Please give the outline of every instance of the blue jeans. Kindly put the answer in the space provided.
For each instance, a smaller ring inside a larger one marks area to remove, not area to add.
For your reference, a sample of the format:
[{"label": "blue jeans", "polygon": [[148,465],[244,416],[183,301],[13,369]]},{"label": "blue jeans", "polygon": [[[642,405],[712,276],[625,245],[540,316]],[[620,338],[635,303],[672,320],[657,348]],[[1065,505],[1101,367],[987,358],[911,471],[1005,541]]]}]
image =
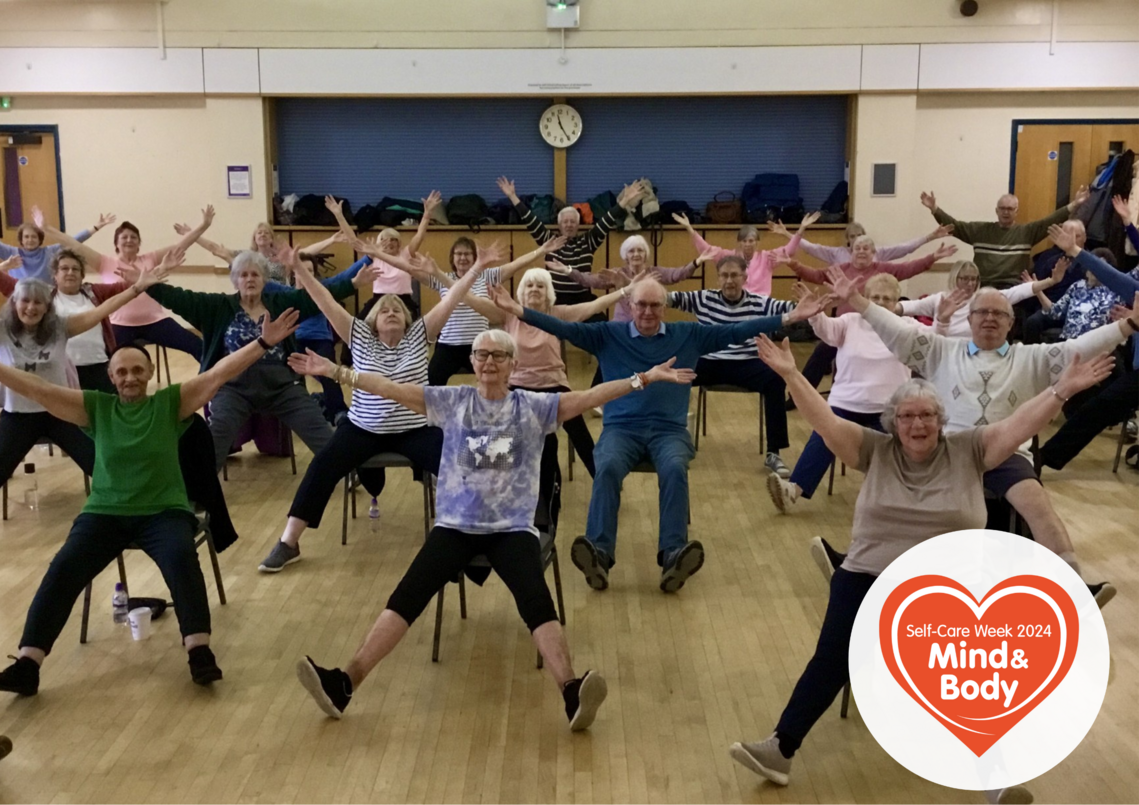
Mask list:
[{"label": "blue jeans", "polygon": [[[835,457],[817,432],[812,432],[805,447],[794,468],[790,480],[801,488],[802,497],[810,499]],[[882,432],[880,412],[873,414],[854,412],[832,406],[833,413],[841,418],[872,429]]]},{"label": "blue jeans", "polygon": [[615,551],[622,482],[635,466],[645,460],[651,460],[658,474],[660,519],[657,563],[663,566],[665,557],[688,543],[687,526],[689,510],[688,466],[695,453],[687,428],[679,427],[636,427],[625,425],[605,425],[594,452],[596,470],[587,522],[587,538],[599,550],[607,554],[612,565]]}]

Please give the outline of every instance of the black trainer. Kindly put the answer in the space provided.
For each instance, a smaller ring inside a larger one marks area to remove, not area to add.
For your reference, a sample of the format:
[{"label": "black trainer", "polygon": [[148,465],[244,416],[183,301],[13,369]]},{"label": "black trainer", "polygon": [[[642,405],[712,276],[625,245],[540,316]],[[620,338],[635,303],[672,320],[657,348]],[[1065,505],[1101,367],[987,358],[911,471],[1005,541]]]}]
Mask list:
[{"label": "black trainer", "polygon": [[695,574],[702,566],[705,560],[705,553],[702,544],[698,541],[694,540],[687,543],[678,550],[662,570],[660,588],[663,592],[670,593],[675,592],[682,588],[689,577]]},{"label": "black trainer", "polygon": [[11,753],[13,746],[11,739],[5,735],[0,735],[0,760],[6,757]]},{"label": "black trainer", "polygon": [[594,721],[599,708],[607,696],[607,683],[597,672],[587,671],[581,678],[573,679],[563,687],[563,696],[571,731],[581,731],[587,729]]},{"label": "black trainer", "polygon": [[338,668],[326,669],[316,665],[308,656],[297,662],[296,671],[299,680],[324,713],[333,718],[339,719],[350,702],[353,691],[351,680],[345,672]]},{"label": "black trainer", "polygon": [[820,538],[827,557],[833,569],[837,570],[841,566],[845,559],[846,555],[834,549],[824,538]]},{"label": "black trainer", "polygon": [[198,646],[188,650],[188,659],[192,680],[196,684],[204,686],[209,685],[223,678],[222,670],[217,665],[215,656],[209,646]]},{"label": "black trainer", "polygon": [[608,558],[593,545],[584,535],[574,540],[570,550],[571,561],[585,576],[587,583],[592,589],[600,591],[608,588]]},{"label": "black trainer", "polygon": [[32,696],[38,693],[40,670],[39,664],[29,657],[16,658],[9,655],[15,662],[0,673],[0,691],[12,692],[22,696]]}]

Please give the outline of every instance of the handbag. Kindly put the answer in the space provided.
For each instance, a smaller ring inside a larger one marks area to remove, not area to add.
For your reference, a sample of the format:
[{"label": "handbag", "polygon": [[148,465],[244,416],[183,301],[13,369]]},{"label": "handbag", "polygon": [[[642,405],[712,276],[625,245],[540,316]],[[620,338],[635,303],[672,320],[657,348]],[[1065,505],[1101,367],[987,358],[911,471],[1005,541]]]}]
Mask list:
[{"label": "handbag", "polygon": [[726,190],[716,194],[713,200],[706,205],[705,216],[709,223],[718,224],[724,224],[741,223],[743,216],[743,202],[732,192]]}]

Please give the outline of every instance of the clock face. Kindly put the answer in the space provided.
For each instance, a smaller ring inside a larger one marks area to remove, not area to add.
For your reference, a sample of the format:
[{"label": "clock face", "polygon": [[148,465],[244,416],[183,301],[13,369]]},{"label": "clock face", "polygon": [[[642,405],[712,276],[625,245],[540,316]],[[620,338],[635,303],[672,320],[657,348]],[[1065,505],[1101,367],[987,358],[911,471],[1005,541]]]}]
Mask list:
[{"label": "clock face", "polygon": [[543,114],[540,120],[540,132],[544,140],[554,147],[565,148],[573,144],[580,138],[582,131],[582,119],[580,113],[570,106],[563,104],[556,104],[549,107]]}]

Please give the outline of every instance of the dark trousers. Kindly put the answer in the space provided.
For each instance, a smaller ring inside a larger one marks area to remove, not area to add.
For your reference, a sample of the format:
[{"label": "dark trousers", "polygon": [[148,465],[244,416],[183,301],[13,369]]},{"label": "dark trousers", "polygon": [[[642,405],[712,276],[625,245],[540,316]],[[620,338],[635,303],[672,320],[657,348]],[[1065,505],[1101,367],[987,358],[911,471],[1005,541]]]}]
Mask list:
[{"label": "dark trousers", "polygon": [[1139,370],[1129,369],[1118,376],[1071,415],[1057,432],[1041,449],[1041,460],[1044,465],[1054,469],[1061,469],[1106,428],[1125,421],[1139,407]]},{"label": "dark trousers", "polygon": [[77,517],[64,545],[53,559],[36,593],[28,613],[20,647],[38,648],[48,654],[62,630],[80,593],[120,553],[133,543],[147,554],[158,566],[170,591],[182,636],[211,632],[210,615],[205,584],[194,543],[196,519],[190,512],[172,509],[148,516],[117,516],[83,513]]},{"label": "dark trousers", "polygon": [[813,387],[817,388],[824,377],[832,373],[838,348],[820,341],[810,356],[802,371],[803,374]]},{"label": "dark trousers", "polygon": [[7,482],[32,448],[42,438],[48,438],[69,455],[85,474],[90,475],[93,471],[95,449],[93,441],[78,426],[61,420],[46,412],[18,413],[3,411],[0,415],[0,484]]},{"label": "dark trousers", "polygon": [[474,374],[470,356],[472,348],[471,344],[463,345],[456,345],[440,343],[436,343],[428,368],[429,379],[428,384],[434,386],[445,386],[454,374]]},{"label": "dark trousers", "polygon": [[[595,475],[594,449],[595,443],[583,416],[579,415],[564,422],[562,426],[591,477]],[[547,484],[556,480],[560,483],[560,468],[557,452],[559,443],[555,432],[546,437],[541,466],[543,492],[551,487]],[[514,386],[510,389],[518,389],[542,393],[562,393],[569,392],[570,388],[560,387],[538,389]],[[557,475],[553,474],[556,469]]]},{"label": "dark trousers", "polygon": [[870,574],[854,573],[838,568],[831,580],[829,601],[815,652],[797,683],[776,727],[780,748],[786,751],[797,751],[809,731],[830,706],[849,680],[848,653],[851,634],[859,607],[877,577]]},{"label": "dark trousers", "polygon": [[413,623],[443,586],[457,577],[475,556],[484,555],[511,592],[519,612],[530,631],[558,618],[544,575],[538,537],[528,532],[511,532],[488,534],[474,534],[437,526],[432,531],[388,601],[387,608],[397,613],[409,624]]},{"label": "dark trousers", "polygon": [[[810,499],[833,461],[835,457],[818,433],[812,432],[804,449],[793,470],[790,481],[798,485],[802,491],[802,497]],[[872,429],[882,432],[881,413],[860,413],[832,407],[834,414],[841,418]]]},{"label": "dark trousers", "polygon": [[[337,414],[348,410],[340,384],[325,376],[317,376],[316,378],[322,388],[323,396],[323,405],[326,416],[330,419],[334,419]],[[298,352],[304,353],[308,349],[336,364],[336,358],[334,348],[334,342],[330,340],[309,340],[297,339]]]},{"label": "dark trousers", "polygon": [[[166,318],[152,324],[137,326],[129,326],[111,325],[116,343],[121,345],[143,340],[190,354],[200,363],[203,349],[202,339],[170,318]],[[157,363],[158,357],[156,352],[151,358]]]},{"label": "dark trousers", "polygon": [[75,366],[78,376],[81,390],[95,390],[113,394],[117,393],[108,373],[109,362]]},{"label": "dark trousers", "polygon": [[[345,418],[338,427],[327,445],[314,456],[296,493],[288,515],[305,521],[310,527],[318,527],[325,509],[337,485],[347,474],[378,453],[388,452],[400,454],[410,459],[418,470],[438,474],[443,437],[441,429],[434,427],[422,427],[398,433],[378,434],[360,428]],[[374,497],[379,497],[385,483],[385,471],[381,469],[359,471],[361,481]]]},{"label": "dark trousers", "polygon": [[769,367],[758,359],[736,360],[727,360],[700,358],[695,367],[697,376],[694,386],[722,385],[738,386],[763,395],[765,410],[767,451],[775,453],[789,446],[786,406],[785,398],[786,390],[784,381]]}]

